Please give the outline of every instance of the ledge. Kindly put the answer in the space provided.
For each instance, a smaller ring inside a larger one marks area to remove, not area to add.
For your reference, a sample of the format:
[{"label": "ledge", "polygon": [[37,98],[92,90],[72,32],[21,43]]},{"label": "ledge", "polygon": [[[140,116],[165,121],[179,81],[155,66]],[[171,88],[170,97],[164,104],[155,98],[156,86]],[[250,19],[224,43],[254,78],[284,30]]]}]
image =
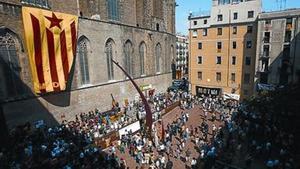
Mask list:
[{"label": "ledge", "polygon": [[175,32],[174,34],[172,33],[167,32],[163,31],[158,31],[154,29],[152,29],[140,27],[135,26],[122,23],[114,21],[108,21],[93,19],[82,16],[79,16],[79,19],[91,21],[96,22],[111,24],[112,25],[116,25],[128,27],[142,30],[155,32],[160,33],[166,34],[176,37]]},{"label": "ledge", "polygon": [[[25,100],[36,99],[42,97],[54,95],[58,95],[68,93],[70,93],[74,91],[84,90],[96,87],[104,86],[113,84],[118,83],[130,81],[129,79],[123,79],[119,80],[111,80],[107,82],[103,83],[85,85],[78,87],[78,88],[65,91],[63,91],[56,93],[49,93],[41,95],[27,96],[20,97],[22,96],[20,96],[17,98],[5,99],[7,100],[0,101],[0,105],[1,104],[16,102]],[[171,74],[171,72],[165,72],[167,73],[156,74],[140,77],[135,78],[132,80],[136,80],[146,78],[150,78],[152,77],[164,75]]]}]

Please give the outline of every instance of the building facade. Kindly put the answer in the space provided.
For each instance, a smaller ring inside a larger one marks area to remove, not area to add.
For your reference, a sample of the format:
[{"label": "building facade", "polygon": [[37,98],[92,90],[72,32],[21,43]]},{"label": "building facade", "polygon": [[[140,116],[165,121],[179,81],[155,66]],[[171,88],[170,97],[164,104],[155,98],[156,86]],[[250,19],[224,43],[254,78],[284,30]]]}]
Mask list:
[{"label": "building facade", "polygon": [[188,37],[181,35],[177,35],[176,38],[177,39],[176,44],[176,57],[175,61],[176,65],[176,79],[180,79],[184,77],[188,72],[188,45],[189,47],[188,41]]},{"label": "building facade", "polygon": [[242,1],[238,0],[212,0],[212,8],[209,16],[194,16],[192,13],[189,17],[189,22],[190,26],[189,33],[190,45],[189,76],[191,84],[191,92],[198,95],[205,94],[217,95],[222,94],[234,94],[239,97],[244,98],[250,96],[253,92],[253,81],[255,69],[256,39],[257,28],[256,21],[258,15],[261,11],[261,0]]},{"label": "building facade", "polygon": [[[119,62],[143,89],[146,95],[148,89],[153,89],[157,92],[164,92],[171,83],[171,64],[175,56],[176,37],[175,32],[175,0],[90,0],[86,1],[70,0],[62,2],[58,0],[42,0],[38,1],[24,0],[0,0],[0,98],[0,102],[6,124],[10,128],[28,121],[32,122],[43,119],[49,125],[57,124],[63,120],[73,119],[77,113],[90,111],[96,108],[102,111],[110,110],[111,106],[111,93],[122,106],[125,99],[134,100],[138,94],[132,85],[122,72],[111,62],[111,58]],[[77,53],[71,77],[70,89],[64,92],[41,95],[34,94],[24,36],[24,32],[21,11],[21,6],[31,6],[80,16],[79,19]]]},{"label": "building facade", "polygon": [[300,9],[289,9],[289,10],[261,13],[258,17],[258,25],[256,61],[256,70],[255,83],[260,84],[283,85],[299,82],[300,64],[300,46],[299,42],[300,20]]}]

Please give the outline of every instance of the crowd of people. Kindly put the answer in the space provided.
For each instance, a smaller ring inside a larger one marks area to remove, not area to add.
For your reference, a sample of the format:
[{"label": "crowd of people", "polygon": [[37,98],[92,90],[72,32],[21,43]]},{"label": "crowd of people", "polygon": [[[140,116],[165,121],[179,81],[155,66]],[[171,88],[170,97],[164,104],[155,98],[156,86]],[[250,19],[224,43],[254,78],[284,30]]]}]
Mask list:
[{"label": "crowd of people", "polygon": [[[173,163],[170,157],[176,158],[181,160],[188,166],[192,168],[197,168],[200,162],[203,163],[208,164],[213,162],[217,155],[217,151],[220,146],[218,146],[219,142],[211,142],[210,138],[217,138],[221,140],[223,136],[221,127],[217,128],[215,124],[209,126],[207,122],[209,120],[213,122],[221,121],[230,117],[230,111],[237,107],[237,103],[233,102],[225,102],[221,98],[205,97],[206,96],[198,97],[192,96],[191,94],[185,93],[171,93],[169,98],[173,101],[180,101],[182,110],[180,116],[176,116],[172,123],[167,124],[164,129],[163,121],[161,120],[153,125],[152,132],[153,139],[149,140],[147,136],[142,133],[139,133],[135,135],[130,134],[122,136],[122,140],[116,145],[112,145],[110,149],[111,154],[116,154],[116,147],[122,153],[128,152],[136,162],[137,166],[149,166],[149,168],[172,168]],[[202,122],[195,126],[188,126],[187,123],[189,119],[189,115],[188,110],[194,107],[196,105],[201,105],[206,114],[211,114],[212,118],[208,120],[208,115],[204,116]],[[193,142],[198,148],[201,154],[199,160],[195,157],[191,157],[191,150],[185,146],[188,141]],[[215,117],[212,115],[216,113],[220,114],[220,118]],[[218,110],[224,110],[219,113]],[[209,134],[209,130],[213,132]],[[209,135],[214,135],[210,137]],[[165,103],[166,101],[161,102]]]},{"label": "crowd of people", "polygon": [[[138,120],[133,116],[129,116],[125,113],[135,108],[135,102],[132,102],[121,109],[117,104],[113,109],[113,111],[103,113],[96,109],[87,113],[81,113],[75,116],[74,120],[71,121],[63,120],[61,125],[52,127],[47,127],[45,124],[33,125],[29,123],[17,127],[11,131],[9,148],[3,148],[0,152],[0,168],[41,168],[42,166],[54,168],[101,168],[102,163],[108,166],[108,168],[118,168],[122,162],[117,157],[111,156],[106,156],[100,147],[94,145],[94,140],[103,136],[111,132],[119,129]],[[168,97],[168,99],[163,95],[159,94],[152,98],[152,106],[160,106],[159,112],[166,106],[170,105],[172,102]],[[109,161],[116,161],[112,163]]]},{"label": "crowd of people", "polygon": [[[281,120],[275,120],[273,115],[269,109],[265,112],[258,108],[246,104],[238,107],[238,110],[233,111],[231,119],[225,121],[226,126],[222,131],[227,134],[224,139],[223,148],[224,155],[228,158],[226,162],[230,163],[234,161],[234,157],[244,157],[244,159],[241,159],[246,167],[249,168],[254,164],[255,165],[261,164],[260,167],[266,167],[269,169],[275,169],[280,168],[291,169],[295,168],[293,157],[294,135],[282,127]],[[255,164],[252,162],[255,161]]]},{"label": "crowd of people", "polygon": [[[217,165],[219,160],[227,164],[242,165],[249,169],[253,165],[263,164],[259,167],[271,169],[295,169],[295,163],[293,156],[294,135],[283,128],[279,119],[275,117],[265,109],[258,108],[248,103],[242,104],[232,100],[226,101],[220,97],[203,96],[197,97],[185,92],[172,92],[165,94],[157,94],[148,99],[154,113],[152,118],[156,121],[153,125],[151,137],[142,132],[135,133],[129,132],[123,135],[121,139],[109,147],[108,151],[104,151],[101,147],[95,145],[94,140],[106,135],[110,132],[121,128],[137,120],[143,119],[145,114],[143,104],[139,102],[132,102],[121,111],[118,105],[113,112],[101,113],[96,109],[87,113],[81,113],[75,116],[75,121],[65,121],[56,127],[38,126],[32,126],[29,122],[12,130],[10,137],[10,147],[0,151],[0,168],[10,168],[14,169],[29,168],[61,168],[65,169],[86,168],[116,168],[127,169],[126,160],[118,157],[116,151],[123,153],[129,153],[136,162],[137,167],[146,165],[150,168],[163,168],[170,169],[174,167],[171,158],[180,159],[188,166],[195,168],[201,167],[209,169]],[[180,102],[181,114],[165,127],[161,118],[163,110],[176,102]],[[189,114],[188,110],[196,106],[201,107],[200,111],[204,111],[202,120],[194,126],[188,126]],[[194,143],[199,153],[199,158],[193,157],[190,149],[185,147],[188,141]],[[128,116],[126,112],[131,111],[136,108],[137,117]]]},{"label": "crowd of people", "polygon": [[[234,101],[224,102],[224,100],[216,98],[200,98],[205,115],[203,116],[207,117],[207,110],[216,110],[211,112],[211,121],[217,119],[224,122],[225,126],[217,129],[213,123],[212,126],[212,138],[208,146],[206,142],[202,142],[199,144],[200,150],[200,159],[206,162],[204,168],[210,168],[213,166],[217,166],[216,160],[220,160],[224,162],[224,164],[233,164],[237,166],[242,166],[246,168],[260,168],[277,169],[281,168],[288,169],[292,169],[296,168],[294,158],[293,160],[294,146],[294,135],[289,131],[283,127],[282,120],[275,116],[269,108],[270,104],[263,107],[247,103],[243,104]],[[208,131],[208,126],[204,119],[201,125],[202,131],[204,133],[203,140],[206,140]],[[216,114],[220,117],[218,119]]]},{"label": "crowd of people", "polygon": [[68,121],[64,120],[61,125],[53,127],[48,127],[44,125],[33,126],[29,123],[23,126],[19,126],[11,132],[10,141],[11,145],[10,149],[2,149],[0,156],[0,168],[39,168],[42,166],[51,166],[55,168],[92,168],[102,163],[104,158],[98,158],[102,150],[98,147],[94,146],[94,140],[133,122],[133,119],[120,112],[110,111],[112,112],[100,113],[97,109],[86,113],[81,113],[75,116],[75,121]]},{"label": "crowd of people", "polygon": [[[153,114],[153,120],[155,121],[161,118],[164,109],[168,107],[176,102],[182,102],[182,100],[187,100],[191,95],[189,94],[188,96],[186,92],[180,92],[182,91],[178,92],[160,93],[159,93],[147,98],[148,101],[151,107],[151,110]],[[146,114],[144,107],[144,106],[141,100],[133,102],[132,107],[137,110],[137,119],[140,120],[145,118]]]},{"label": "crowd of people", "polygon": [[[144,133],[139,133],[135,135],[130,134],[123,135],[121,141],[116,145],[112,145],[110,148],[110,153],[114,154],[117,146],[121,153],[125,153],[126,150],[133,157],[137,164],[141,166],[141,165],[146,164],[151,168],[172,168],[173,164],[169,157],[179,157],[183,150],[185,142],[186,142],[189,136],[188,128],[184,126],[188,120],[188,113],[182,112],[181,116],[177,119],[171,124],[167,126],[167,130],[162,129],[165,133],[163,134],[158,131],[162,126],[163,121],[159,121],[154,124],[152,129],[153,133],[152,132],[153,139],[149,139]],[[173,148],[172,142],[173,138],[177,136],[182,138],[176,146],[179,147],[180,152],[176,152],[179,151]]]}]

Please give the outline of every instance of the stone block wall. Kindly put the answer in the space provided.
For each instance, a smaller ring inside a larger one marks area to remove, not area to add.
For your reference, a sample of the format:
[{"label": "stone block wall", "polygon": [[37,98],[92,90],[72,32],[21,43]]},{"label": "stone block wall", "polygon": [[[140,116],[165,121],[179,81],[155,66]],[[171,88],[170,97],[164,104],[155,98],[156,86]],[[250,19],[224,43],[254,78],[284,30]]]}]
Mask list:
[{"label": "stone block wall", "polygon": [[[17,52],[21,69],[21,78],[23,85],[27,92],[24,96],[5,101],[0,103],[3,109],[6,122],[10,128],[27,121],[32,122],[43,119],[50,125],[54,125],[60,122],[62,114],[68,119],[74,118],[76,114],[97,108],[103,111],[110,109],[111,103],[110,93],[114,95],[117,101],[122,102],[126,98],[133,100],[137,93],[133,87],[118,68],[114,65],[115,77],[114,81],[109,81],[107,75],[107,68],[105,48],[105,44],[108,39],[113,39],[115,44],[114,52],[115,60],[124,65],[124,43],[128,40],[132,41],[133,52],[132,56],[133,62],[133,75],[139,85],[151,84],[156,91],[164,92],[171,83],[171,74],[168,65],[172,58],[171,47],[175,45],[176,38],[173,34],[145,29],[125,24],[79,18],[78,38],[83,36],[88,39],[89,46],[88,49],[88,57],[90,80],[90,84],[82,86],[80,81],[79,62],[78,55],[75,61],[75,69],[73,78],[71,91],[39,96],[35,95],[32,91],[32,87],[31,74],[28,59],[26,45],[24,39],[24,32],[21,14],[21,5],[2,3],[0,2],[0,27],[7,29],[13,34],[17,41]],[[145,68],[145,76],[141,76],[139,72],[139,47],[142,42],[146,43]],[[155,68],[155,46],[159,43],[161,44],[162,70],[160,74],[157,74]],[[59,6],[59,3],[54,0],[48,2],[52,11],[66,12],[64,7]],[[66,2],[71,7],[68,13],[77,14],[77,8],[73,8],[76,4],[74,0]],[[101,12],[104,8],[100,5],[100,14],[102,19]],[[127,10],[131,10],[129,3],[123,5],[128,5]],[[135,18],[128,22],[135,23]],[[105,1],[99,1],[100,4]]]},{"label": "stone block wall", "polygon": [[[69,92],[65,92],[53,95],[12,102],[3,104],[3,109],[6,121],[9,128],[12,128],[27,121],[32,123],[38,120],[43,120],[50,126],[60,123],[63,119],[74,120],[76,114],[83,112],[87,112],[96,108],[103,112],[111,109],[111,102],[112,104],[111,93],[114,97],[122,106],[124,104],[124,100],[127,99],[132,102],[138,94],[132,84],[127,80],[119,82],[96,86],[89,88],[85,88]],[[139,86],[144,85],[151,84],[156,92],[164,92],[171,82],[171,73],[164,74],[137,79],[136,82]],[[65,115],[65,119],[61,117]]]}]

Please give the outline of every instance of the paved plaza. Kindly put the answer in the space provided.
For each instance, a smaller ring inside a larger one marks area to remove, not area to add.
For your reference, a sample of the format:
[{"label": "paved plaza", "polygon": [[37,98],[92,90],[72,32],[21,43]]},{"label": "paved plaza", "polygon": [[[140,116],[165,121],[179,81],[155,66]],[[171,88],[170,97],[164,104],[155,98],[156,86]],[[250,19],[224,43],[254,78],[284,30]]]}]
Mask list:
[{"label": "paved plaza", "polygon": [[[194,108],[190,109],[186,109],[184,110],[179,107],[177,107],[170,112],[166,114],[162,117],[162,119],[165,130],[167,125],[172,123],[174,121],[180,116],[182,112],[187,112],[189,115],[189,119],[186,124],[186,127],[193,128],[200,126],[204,118],[205,120],[203,109],[198,105],[197,104]],[[199,154],[197,146],[196,146],[194,141],[190,137],[186,143],[186,144],[183,151],[181,152],[184,154],[180,154],[181,158],[179,157],[175,158],[174,156],[170,156],[170,159],[173,163],[173,168],[176,169],[182,169],[191,166],[191,162],[187,162],[182,158],[185,157],[185,153],[188,148],[191,152],[191,160],[193,157],[197,159],[199,158]],[[134,158],[130,156],[128,149],[126,149],[125,154],[122,154],[117,148],[116,155],[121,159],[125,159],[127,166],[131,169],[131,168],[142,167],[147,168],[150,166],[145,164],[139,165],[137,164]],[[223,124],[219,121],[215,121],[214,123],[210,120],[211,118],[211,113],[208,113],[207,120],[209,127],[209,134],[208,138],[211,138],[212,130],[212,124],[215,124],[217,128]],[[176,137],[172,140],[173,150],[176,150],[176,145],[180,143],[179,142],[180,138]],[[162,131],[161,130],[161,127],[160,122],[156,122],[156,124],[158,132]],[[158,151],[154,151],[154,155],[158,155]],[[165,154],[164,154],[167,160],[168,158],[166,154]],[[106,152],[109,152],[108,148]]]}]

